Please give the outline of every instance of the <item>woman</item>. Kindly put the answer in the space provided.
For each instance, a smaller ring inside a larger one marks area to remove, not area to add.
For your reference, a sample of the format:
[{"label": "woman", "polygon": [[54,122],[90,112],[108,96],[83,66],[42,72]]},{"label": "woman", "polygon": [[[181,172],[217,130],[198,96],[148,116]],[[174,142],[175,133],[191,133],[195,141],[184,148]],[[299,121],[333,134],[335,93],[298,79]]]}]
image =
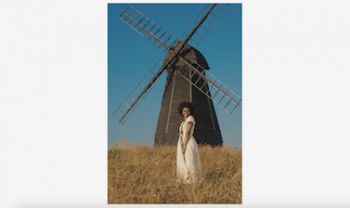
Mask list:
[{"label": "woman", "polygon": [[183,117],[183,121],[179,128],[179,138],[177,146],[177,177],[179,182],[187,184],[194,183],[198,182],[200,177],[201,165],[198,148],[196,141],[193,135],[195,125],[195,121],[193,117],[194,109],[190,102],[182,102],[179,106],[178,111],[179,109],[179,114]]}]

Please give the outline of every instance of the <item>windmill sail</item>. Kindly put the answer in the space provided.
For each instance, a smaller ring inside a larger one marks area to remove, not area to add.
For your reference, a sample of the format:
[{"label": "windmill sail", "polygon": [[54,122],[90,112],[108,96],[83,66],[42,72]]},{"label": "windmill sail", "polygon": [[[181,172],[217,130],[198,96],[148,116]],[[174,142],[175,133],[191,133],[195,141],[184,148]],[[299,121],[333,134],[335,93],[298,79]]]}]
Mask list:
[{"label": "windmill sail", "polygon": [[[217,4],[215,8],[209,13],[207,18],[206,20],[196,32],[193,36],[189,42],[192,46],[196,47],[200,46],[199,45],[213,28],[221,19],[222,16],[226,13],[226,9],[225,7],[229,5],[223,4]],[[203,14],[209,11],[211,7],[210,6],[212,5],[208,4],[204,6],[204,7],[199,14],[194,20],[191,27],[190,26],[190,31],[192,31],[192,28],[197,24],[199,20],[197,19],[202,18]]]},{"label": "windmill sail", "polygon": [[[197,63],[193,63],[188,61],[185,57],[181,56],[180,55],[180,59],[184,60],[184,62],[188,67],[183,67],[175,72],[185,79],[189,81],[194,86],[212,100],[223,109],[228,113],[232,113],[241,103],[241,99],[239,95],[235,93],[231,90],[212,74],[208,71],[205,71],[203,67]],[[183,75],[189,68],[191,71],[191,76],[189,77]]]},{"label": "windmill sail", "polygon": [[140,34],[140,35],[145,37],[160,48],[165,50],[169,49],[171,45],[173,45],[178,41],[176,37],[170,33],[166,31],[160,26],[149,18],[147,17],[138,10],[135,8],[131,6],[129,6],[122,14],[121,12],[120,18],[126,23],[134,30]]},{"label": "windmill sail", "polygon": [[[113,113],[113,115],[117,117],[119,123],[124,123],[128,118],[128,117],[132,111],[133,112],[140,103],[144,98],[146,94],[147,91],[150,90],[153,85],[161,75],[166,69],[167,66],[162,66],[161,63],[161,59],[158,60],[158,61],[151,66],[147,72],[147,74],[143,77],[141,81],[139,81],[135,88],[131,91],[122,104],[118,106],[118,107]],[[157,71],[155,70],[160,69]]]}]

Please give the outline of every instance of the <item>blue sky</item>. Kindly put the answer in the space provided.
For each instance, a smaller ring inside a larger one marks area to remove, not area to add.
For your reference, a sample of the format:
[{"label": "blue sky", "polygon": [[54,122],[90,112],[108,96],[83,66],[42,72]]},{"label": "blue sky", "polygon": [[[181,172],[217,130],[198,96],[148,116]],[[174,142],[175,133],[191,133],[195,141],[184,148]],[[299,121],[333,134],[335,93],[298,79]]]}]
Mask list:
[{"label": "blue sky", "polygon": [[[120,124],[116,122],[116,117],[112,116],[113,111],[121,104],[130,92],[142,78],[146,74],[149,67],[160,58],[165,57],[165,52],[153,45],[150,41],[143,37],[133,30],[118,17],[126,8],[129,4],[108,4],[108,142],[109,146],[121,140],[126,140],[133,143],[141,143],[153,145],[155,131],[159,114],[162,95],[165,83],[165,79],[166,73],[163,74],[152,89],[147,94],[145,98],[124,124]],[[209,71],[213,74],[232,90],[242,97],[242,47],[241,4],[230,4],[222,7],[226,12],[220,15],[221,19],[214,26],[203,41],[197,48],[205,57],[208,62],[210,69]],[[205,4],[131,4],[138,10],[161,26],[164,30],[173,34],[179,39],[184,39],[193,27],[195,23],[194,21],[205,6]],[[225,144],[238,147],[242,146],[242,106],[238,107],[233,113],[228,114],[214,103],[223,138]]]}]

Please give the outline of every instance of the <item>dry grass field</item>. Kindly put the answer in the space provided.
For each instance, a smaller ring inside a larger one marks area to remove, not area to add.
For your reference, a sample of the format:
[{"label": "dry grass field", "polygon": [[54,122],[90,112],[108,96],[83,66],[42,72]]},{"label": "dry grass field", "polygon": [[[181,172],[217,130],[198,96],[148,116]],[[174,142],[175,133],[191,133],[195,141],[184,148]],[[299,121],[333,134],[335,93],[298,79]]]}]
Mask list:
[{"label": "dry grass field", "polygon": [[193,185],[184,185],[176,183],[176,147],[152,147],[141,145],[125,145],[123,146],[115,146],[109,149],[108,154],[108,202],[112,204],[114,203],[123,204],[133,203],[138,204],[146,203],[157,204],[186,204],[193,203],[204,204],[208,203],[219,204],[225,203],[234,204],[242,203],[242,150],[224,146],[218,147],[200,146],[200,154],[202,162],[203,179],[201,183]]}]

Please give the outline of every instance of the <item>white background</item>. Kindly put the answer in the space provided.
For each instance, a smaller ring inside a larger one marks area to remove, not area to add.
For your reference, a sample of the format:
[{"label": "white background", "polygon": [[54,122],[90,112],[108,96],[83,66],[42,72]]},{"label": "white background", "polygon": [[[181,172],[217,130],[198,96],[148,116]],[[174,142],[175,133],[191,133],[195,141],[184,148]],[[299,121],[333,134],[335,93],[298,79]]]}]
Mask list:
[{"label": "white background", "polygon": [[[2,1],[0,5],[0,105],[0,207],[92,207],[107,207],[107,5],[107,1]],[[350,17],[348,1],[243,1],[243,174],[243,207],[350,207],[350,167],[348,163],[350,156],[350,101],[349,97],[350,81]]]}]

